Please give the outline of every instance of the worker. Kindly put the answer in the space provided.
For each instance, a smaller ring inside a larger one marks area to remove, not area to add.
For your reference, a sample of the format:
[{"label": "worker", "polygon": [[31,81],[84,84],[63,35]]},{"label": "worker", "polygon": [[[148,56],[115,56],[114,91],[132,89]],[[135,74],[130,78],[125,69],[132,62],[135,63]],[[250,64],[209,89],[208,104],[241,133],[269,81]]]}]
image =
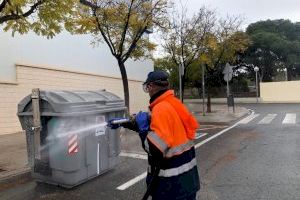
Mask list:
[{"label": "worker", "polygon": [[152,196],[152,200],[195,200],[197,191],[200,189],[200,183],[195,154],[195,150],[193,141],[195,138],[195,132],[199,125],[196,120],[181,102],[174,96],[174,92],[169,88],[168,74],[162,71],[154,71],[149,73],[147,79],[143,84],[144,92],[149,93],[150,99],[149,112],[140,112],[136,115],[133,123],[122,124],[123,126],[130,129],[138,132],[141,139],[143,148],[148,154],[148,162],[149,166],[146,181],[148,188],[147,193]]}]

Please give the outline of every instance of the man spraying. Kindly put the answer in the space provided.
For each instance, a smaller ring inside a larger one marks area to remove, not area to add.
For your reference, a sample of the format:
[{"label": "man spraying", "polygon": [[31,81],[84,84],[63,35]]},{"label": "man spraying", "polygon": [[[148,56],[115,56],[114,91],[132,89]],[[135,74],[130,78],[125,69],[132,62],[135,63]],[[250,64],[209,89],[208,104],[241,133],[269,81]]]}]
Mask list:
[{"label": "man spraying", "polygon": [[200,184],[194,145],[195,133],[199,125],[196,120],[181,102],[174,96],[174,92],[169,89],[168,74],[162,71],[154,71],[149,73],[147,79],[143,85],[144,92],[149,93],[150,99],[149,112],[139,112],[135,117],[133,121],[121,125],[137,132],[138,132],[141,139],[143,148],[148,154],[148,160],[149,166],[146,180],[148,187],[147,191],[143,199],[147,199],[150,194],[153,200],[195,200],[197,191],[200,189]]}]

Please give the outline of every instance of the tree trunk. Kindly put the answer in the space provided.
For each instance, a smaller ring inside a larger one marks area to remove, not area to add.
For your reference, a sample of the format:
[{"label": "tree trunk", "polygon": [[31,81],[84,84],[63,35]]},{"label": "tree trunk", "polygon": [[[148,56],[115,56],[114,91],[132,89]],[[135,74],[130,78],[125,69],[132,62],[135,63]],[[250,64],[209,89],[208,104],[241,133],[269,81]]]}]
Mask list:
[{"label": "tree trunk", "polygon": [[125,106],[127,107],[128,111],[129,114],[130,112],[130,107],[129,94],[129,90],[128,79],[126,70],[125,65],[121,60],[118,60],[118,63],[122,78],[124,94]]},{"label": "tree trunk", "polygon": [[184,95],[185,87],[185,83],[186,81],[185,76],[182,76],[182,99],[181,100],[183,103],[184,99]]},{"label": "tree trunk", "polygon": [[208,89],[207,91],[207,113],[211,113],[211,97]]}]

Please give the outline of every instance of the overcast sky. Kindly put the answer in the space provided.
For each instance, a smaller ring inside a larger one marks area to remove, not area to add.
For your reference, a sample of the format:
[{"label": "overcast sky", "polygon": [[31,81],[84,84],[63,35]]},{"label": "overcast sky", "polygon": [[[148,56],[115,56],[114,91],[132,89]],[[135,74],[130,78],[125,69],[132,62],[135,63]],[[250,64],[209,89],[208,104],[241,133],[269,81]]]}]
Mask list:
[{"label": "overcast sky", "polygon": [[[248,24],[261,20],[274,19],[289,19],[294,22],[300,22],[300,0],[181,0],[184,5],[186,3],[187,8],[189,11],[189,13],[194,13],[203,5],[207,6],[207,7],[212,9],[216,9],[219,16],[225,17],[227,14],[232,15],[241,15],[244,19],[244,23],[243,27],[245,28]],[[178,0],[174,0],[176,3],[181,2]]]}]

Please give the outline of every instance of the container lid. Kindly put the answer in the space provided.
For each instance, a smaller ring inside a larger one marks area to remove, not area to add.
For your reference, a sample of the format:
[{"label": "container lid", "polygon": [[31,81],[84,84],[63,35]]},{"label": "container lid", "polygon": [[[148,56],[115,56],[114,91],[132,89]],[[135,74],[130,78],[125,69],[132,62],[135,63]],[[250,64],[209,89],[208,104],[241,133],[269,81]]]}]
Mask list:
[{"label": "container lid", "polygon": [[[123,111],[127,109],[125,106],[124,101],[119,97],[111,93],[104,90],[92,91],[45,91],[41,90],[40,95],[41,103],[40,101],[41,116],[71,116],[90,115],[100,113],[112,112],[117,111]],[[18,116],[32,115],[32,104],[31,95],[27,95],[18,105]]]}]

